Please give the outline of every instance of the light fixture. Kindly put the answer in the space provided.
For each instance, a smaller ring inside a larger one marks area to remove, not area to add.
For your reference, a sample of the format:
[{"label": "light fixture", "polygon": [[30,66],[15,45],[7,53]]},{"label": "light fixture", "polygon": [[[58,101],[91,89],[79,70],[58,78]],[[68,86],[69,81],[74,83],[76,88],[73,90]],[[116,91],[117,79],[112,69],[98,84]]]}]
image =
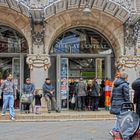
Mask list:
[{"label": "light fixture", "polygon": [[90,1],[86,0],[85,8],[83,10],[84,15],[90,15],[91,14],[91,10],[89,6],[89,2]]}]

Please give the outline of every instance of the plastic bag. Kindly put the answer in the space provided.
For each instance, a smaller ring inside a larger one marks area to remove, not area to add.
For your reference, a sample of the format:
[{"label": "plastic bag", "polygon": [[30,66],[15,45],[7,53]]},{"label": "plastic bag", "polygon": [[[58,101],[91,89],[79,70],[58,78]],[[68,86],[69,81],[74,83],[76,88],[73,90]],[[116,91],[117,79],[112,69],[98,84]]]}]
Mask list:
[{"label": "plastic bag", "polygon": [[75,96],[72,96],[71,103],[74,104],[75,102]]}]

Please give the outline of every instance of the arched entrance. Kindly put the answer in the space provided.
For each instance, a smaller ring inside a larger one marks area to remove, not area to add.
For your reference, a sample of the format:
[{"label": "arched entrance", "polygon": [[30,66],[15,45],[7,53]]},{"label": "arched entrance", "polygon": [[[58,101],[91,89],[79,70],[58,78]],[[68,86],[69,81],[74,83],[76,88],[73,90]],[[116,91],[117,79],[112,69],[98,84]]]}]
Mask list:
[{"label": "arched entrance", "polygon": [[17,90],[20,91],[22,90],[22,86],[25,78],[29,76],[30,72],[26,63],[25,62],[26,55],[28,54],[28,47],[27,42],[24,36],[20,33],[10,27],[2,25],[0,25],[0,85],[2,81],[6,79],[8,73],[12,73],[14,78],[14,81],[17,87]]},{"label": "arched entrance", "polygon": [[69,107],[69,102],[72,95],[71,95],[69,87],[70,82],[74,80],[76,82],[75,83],[82,77],[87,84],[94,78],[98,78],[99,83],[100,83],[102,79],[108,78],[112,78],[114,77],[115,69],[115,57],[114,52],[110,43],[106,37],[96,30],[84,27],[76,27],[78,28],[73,28],[66,31],[60,35],[58,37],[54,42],[50,50],[51,62],[51,66],[49,70],[49,75],[54,83],[55,84],[56,82],[57,94],[57,101],[60,101],[60,106],[63,110],[63,108],[68,109]]}]

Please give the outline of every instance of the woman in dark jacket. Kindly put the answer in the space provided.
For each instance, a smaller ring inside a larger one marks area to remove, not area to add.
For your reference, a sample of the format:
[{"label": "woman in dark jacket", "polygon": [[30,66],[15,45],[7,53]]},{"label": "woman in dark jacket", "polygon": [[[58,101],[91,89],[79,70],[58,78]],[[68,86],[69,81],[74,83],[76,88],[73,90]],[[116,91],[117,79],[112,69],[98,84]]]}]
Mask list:
[{"label": "woman in dark jacket", "polygon": [[129,100],[129,85],[127,81],[128,75],[126,73],[122,73],[119,79],[118,79],[114,82],[114,86],[112,91],[111,102],[111,108],[110,112],[114,114],[119,115],[121,110],[121,107],[124,102],[128,102]]},{"label": "woman in dark jacket", "polygon": [[134,93],[134,101],[133,99],[134,103],[135,105],[136,103],[136,112],[139,116],[140,118],[140,78],[136,79],[132,84],[132,88],[135,92]]},{"label": "woman in dark jacket", "polygon": [[[110,112],[113,114],[117,115],[116,118],[120,113],[122,104],[126,102],[129,102],[129,83],[127,82],[128,76],[126,73],[121,73],[120,78],[117,78],[114,82],[112,93],[111,100],[111,105]],[[113,128],[110,132],[111,135],[115,134],[112,132],[117,131],[119,130],[117,124],[117,122],[116,122],[114,127]]]}]

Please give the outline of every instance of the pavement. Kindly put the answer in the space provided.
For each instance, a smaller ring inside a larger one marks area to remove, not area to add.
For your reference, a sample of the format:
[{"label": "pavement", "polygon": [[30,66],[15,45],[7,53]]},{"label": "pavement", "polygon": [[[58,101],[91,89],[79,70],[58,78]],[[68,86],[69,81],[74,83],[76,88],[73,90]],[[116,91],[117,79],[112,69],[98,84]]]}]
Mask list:
[{"label": "pavement", "polygon": [[113,139],[109,134],[110,129],[111,129],[114,124],[115,121],[113,120],[101,120],[97,121],[73,121],[53,122],[14,122],[0,123],[0,140],[113,140]]},{"label": "pavement", "polygon": [[[40,121],[38,122],[45,121],[79,121],[77,120],[81,121],[85,121],[102,120],[114,120],[115,118],[115,116],[110,114],[109,111],[105,111],[104,109],[100,109],[100,111],[62,111],[59,113],[58,113],[54,111],[53,111],[50,113],[45,112],[40,114],[29,113],[29,114],[22,113],[18,110],[15,111],[15,121],[18,122],[33,122]],[[9,114],[9,112],[7,112],[5,116],[0,116],[0,122],[6,122],[10,121]]]}]

